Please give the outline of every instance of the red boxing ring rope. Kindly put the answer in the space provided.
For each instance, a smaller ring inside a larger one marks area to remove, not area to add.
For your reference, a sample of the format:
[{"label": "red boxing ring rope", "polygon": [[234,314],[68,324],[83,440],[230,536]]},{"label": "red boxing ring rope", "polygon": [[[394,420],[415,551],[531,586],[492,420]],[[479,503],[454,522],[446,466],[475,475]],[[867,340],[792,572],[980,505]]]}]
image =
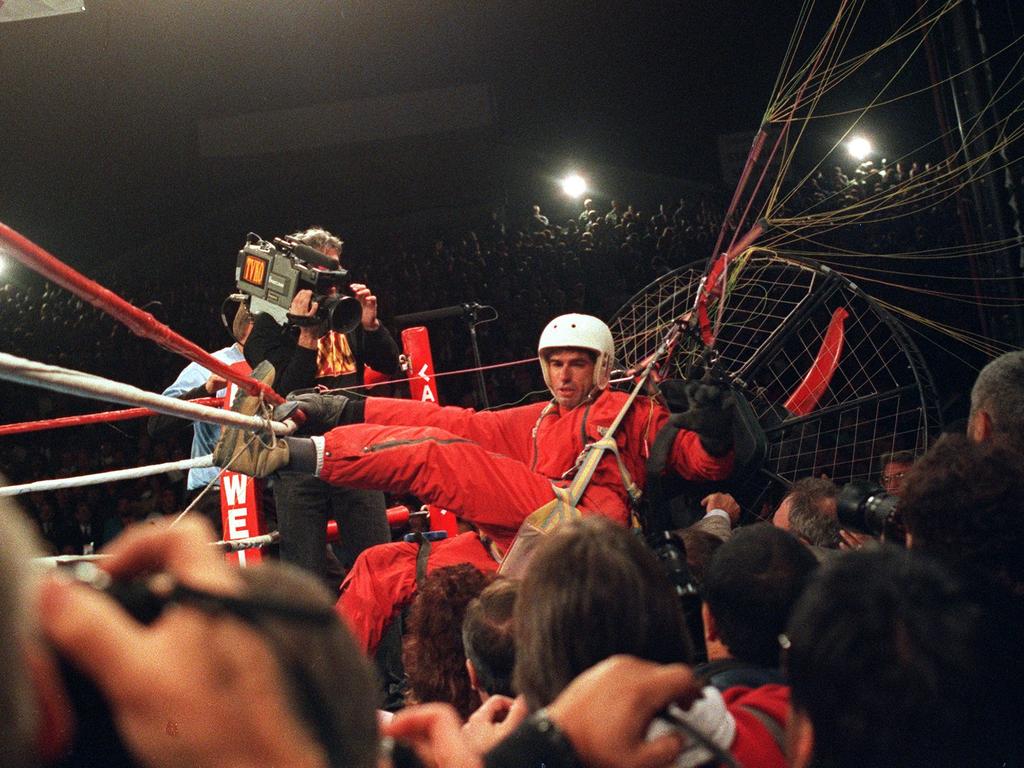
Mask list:
[{"label": "red boxing ring rope", "polygon": [[[0,425],[0,436],[71,427],[128,420],[156,415],[158,412],[145,408],[131,408],[125,409],[72,416],[60,417],[51,419]],[[209,397],[195,399],[188,402],[215,407],[222,403],[222,398]]]},{"label": "red boxing ring rope", "polygon": [[138,336],[152,340],[164,348],[179,354],[236,384],[249,395],[262,394],[265,400],[273,404],[280,404],[285,400],[265,384],[240,374],[170,328],[109,290],[66,265],[47,251],[4,224],[0,222],[0,242],[9,246],[9,254],[21,263],[121,322]]}]

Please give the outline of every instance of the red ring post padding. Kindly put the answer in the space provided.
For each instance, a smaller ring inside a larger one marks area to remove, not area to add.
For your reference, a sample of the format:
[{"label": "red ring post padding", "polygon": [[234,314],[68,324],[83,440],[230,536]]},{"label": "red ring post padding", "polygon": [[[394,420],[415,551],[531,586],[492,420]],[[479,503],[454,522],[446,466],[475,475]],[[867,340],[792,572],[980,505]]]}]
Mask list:
[{"label": "red ring post padding", "polygon": [[[402,505],[398,505],[393,507],[389,507],[386,511],[388,523],[390,527],[397,527],[408,523],[411,513],[408,507]],[[327,521],[326,529],[327,531],[327,540],[331,542],[340,540],[340,533],[339,526],[336,520],[331,519]]]}]

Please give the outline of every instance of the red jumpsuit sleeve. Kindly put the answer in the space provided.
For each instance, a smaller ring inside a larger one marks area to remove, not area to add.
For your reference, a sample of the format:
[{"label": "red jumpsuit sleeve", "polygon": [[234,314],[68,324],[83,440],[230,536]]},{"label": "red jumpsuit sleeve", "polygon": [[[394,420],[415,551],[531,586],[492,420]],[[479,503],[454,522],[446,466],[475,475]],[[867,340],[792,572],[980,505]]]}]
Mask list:
[{"label": "red jumpsuit sleeve", "polygon": [[[790,709],[790,690],[788,686],[772,684],[753,689],[740,686],[727,689],[723,694],[727,709],[734,716],[736,731],[730,751],[741,765],[769,768],[783,768],[786,764],[782,745],[775,738],[784,732]],[[752,709],[776,722],[776,733],[770,732],[761,719]]]},{"label": "red jumpsuit sleeve", "polygon": [[499,411],[488,411],[478,412],[471,409],[447,406],[404,399],[380,398],[370,397],[365,402],[364,419],[366,423],[394,426],[422,426],[439,428],[458,436],[471,440],[488,450],[525,461],[529,456],[532,430],[543,404],[537,404]]},{"label": "red jumpsuit sleeve", "polygon": [[704,450],[696,433],[685,429],[680,429],[673,443],[668,462],[669,469],[685,479],[696,481],[725,479],[732,472],[734,455],[732,451],[721,457],[713,457]]}]

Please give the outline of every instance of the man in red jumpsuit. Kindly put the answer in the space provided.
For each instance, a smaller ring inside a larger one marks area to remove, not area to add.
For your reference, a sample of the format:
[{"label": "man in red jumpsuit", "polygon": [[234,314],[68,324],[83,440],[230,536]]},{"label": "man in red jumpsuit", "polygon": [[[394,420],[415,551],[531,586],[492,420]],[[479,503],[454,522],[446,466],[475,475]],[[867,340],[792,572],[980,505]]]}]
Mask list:
[{"label": "man in red jumpsuit", "polygon": [[[320,437],[282,439],[271,447],[236,430],[226,430],[214,453],[214,463],[262,478],[287,465],[293,471],[309,471],[332,484],[412,494],[424,501],[449,509],[478,530],[432,543],[426,571],[467,561],[486,571],[498,568],[492,552],[506,552],[527,515],[555,499],[553,486],[568,487],[583,447],[602,438],[626,401],[628,394],[607,388],[615,349],[609,327],[593,316],[570,314],[553,319],[541,334],[538,349],[544,379],[554,401],[487,413],[387,397],[356,401],[320,395],[299,397],[299,408],[307,414],[306,430],[335,426]],[[373,547],[361,553],[343,584],[338,606],[364,648],[371,654],[393,614],[415,594],[418,544],[400,542]],[[731,415],[719,398],[688,420],[692,429],[680,429],[668,457],[668,468],[688,480],[718,480],[731,471]],[[638,397],[614,435],[622,465],[637,486],[643,487],[649,446],[671,413],[652,398]],[[600,514],[626,526],[630,503],[624,475],[614,453],[605,452],[577,506],[583,514]],[[235,408],[255,412],[258,399],[249,396],[236,401]],[[273,374],[257,370],[255,376]]]}]

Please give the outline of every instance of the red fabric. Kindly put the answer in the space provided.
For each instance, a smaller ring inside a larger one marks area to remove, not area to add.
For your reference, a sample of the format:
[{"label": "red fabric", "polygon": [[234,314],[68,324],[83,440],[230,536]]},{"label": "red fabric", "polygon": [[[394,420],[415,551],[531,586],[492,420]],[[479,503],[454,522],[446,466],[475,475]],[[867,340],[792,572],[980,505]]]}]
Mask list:
[{"label": "red fabric", "polygon": [[785,755],[773,736],[759,719],[743,707],[751,707],[773,719],[784,733],[790,710],[790,686],[773,684],[754,688],[738,686],[727,689],[722,693],[728,710],[734,717],[736,724],[736,733],[730,752],[742,765],[751,768],[785,768]]},{"label": "red fabric", "polygon": [[550,483],[518,461],[484,450],[481,446],[440,429],[420,427],[385,427],[368,423],[333,430],[325,436],[324,467],[319,477],[333,484],[349,487],[388,490],[394,493],[410,493],[428,503],[443,507],[479,525],[480,530],[503,546],[510,544],[522,519],[533,509],[552,499]]},{"label": "red fabric", "polygon": [[[472,524],[503,548],[509,547],[521,523],[529,514],[555,498],[550,484],[569,485],[561,476],[573,467],[585,443],[596,441],[617,416],[628,395],[606,389],[593,402],[565,412],[557,405],[540,419],[546,404],[541,403],[495,412],[481,412],[407,400],[375,398],[365,400],[365,423],[334,428],[324,436],[324,463],[319,477],[334,485],[413,494],[425,502],[447,508]],[[398,549],[376,555],[377,546],[361,556],[343,585],[338,607],[366,648],[373,648],[396,607],[411,598],[415,590],[415,557]],[[634,482],[642,488],[650,443],[670,414],[649,398],[638,398],[615,434],[620,454]],[[604,515],[622,524],[628,523],[628,497],[615,456],[604,454],[578,507],[585,513]],[[668,460],[669,469],[688,479],[721,479],[732,469],[732,456],[713,458],[703,450],[696,434],[681,429]]]},{"label": "red fabric", "polygon": [[[556,405],[538,422],[544,402],[497,412],[481,412],[407,400],[368,398],[365,408],[366,424],[334,429],[325,436],[326,453],[322,478],[336,484],[414,493],[426,502],[445,507],[473,523],[502,546],[508,545],[525,516],[552,499],[550,481],[566,487],[570,482],[561,477],[573,467],[586,442],[597,441],[618,414],[628,395],[605,389],[594,402],[565,412]],[[648,398],[638,398],[615,434],[621,457],[635,483],[642,488],[650,443],[669,416],[668,411]],[[584,512],[604,515],[625,525],[628,519],[628,498],[615,457],[605,453],[579,505]],[[668,460],[669,469],[687,479],[722,479],[732,468],[732,456],[713,458],[702,449],[697,434],[681,429]],[[393,428],[375,430],[370,424]]]},{"label": "red fabric", "polygon": [[[397,542],[370,547],[359,555],[343,584],[336,608],[348,625],[360,646],[368,654],[372,654],[379,643],[384,630],[395,612],[411,600],[416,590],[416,563],[419,547],[416,543]],[[483,571],[495,571],[498,565],[485,548],[475,532],[467,532],[452,538],[431,542],[427,565],[428,574],[439,568],[468,562]]]}]

